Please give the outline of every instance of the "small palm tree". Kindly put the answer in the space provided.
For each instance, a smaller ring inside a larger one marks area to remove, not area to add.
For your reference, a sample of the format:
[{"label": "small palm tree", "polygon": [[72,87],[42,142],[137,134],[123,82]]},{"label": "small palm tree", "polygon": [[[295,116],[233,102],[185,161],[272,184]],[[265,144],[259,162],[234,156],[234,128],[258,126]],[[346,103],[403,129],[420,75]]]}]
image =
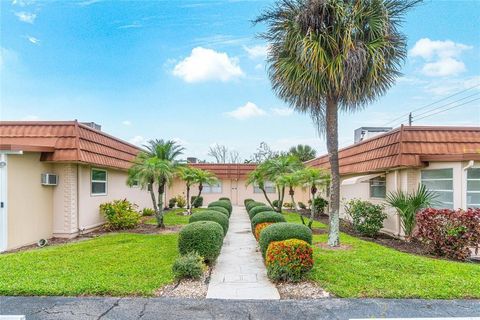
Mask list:
[{"label": "small palm tree", "polygon": [[265,188],[266,179],[265,174],[262,167],[258,166],[254,170],[249,173],[247,178],[246,185],[253,185],[257,187],[261,190],[264,195],[265,198],[268,203],[272,208],[274,207],[272,202],[268,196],[268,195]]},{"label": "small palm tree", "polygon": [[421,210],[431,206],[436,203],[437,194],[430,191],[424,185],[420,184],[416,190],[410,194],[400,191],[390,192],[386,197],[386,202],[391,206],[396,209],[400,217],[402,227],[407,239],[410,239],[416,223],[416,214]]},{"label": "small palm tree", "polygon": [[[299,174],[301,181],[305,187],[309,188],[311,194],[311,198],[312,206],[311,204],[310,220],[307,227],[311,228],[313,223],[316,212],[315,211],[315,201],[317,192],[320,187],[325,187],[329,184],[330,180],[330,174],[323,170],[309,167],[302,170]],[[304,223],[302,216],[302,223]]]},{"label": "small palm tree", "polygon": [[197,170],[195,171],[195,175],[194,182],[199,185],[198,186],[198,193],[197,197],[198,199],[201,195],[204,185],[212,185],[218,182],[218,178],[212,172],[204,170]]},{"label": "small palm tree", "polygon": [[290,154],[296,156],[300,161],[304,162],[315,158],[316,156],[316,151],[311,146],[307,145],[297,144],[299,145],[290,148],[289,153]]},{"label": "small palm tree", "polygon": [[[302,177],[300,173],[302,172],[301,170],[297,170],[297,171],[290,173],[285,174],[277,178],[277,182],[280,186],[284,186],[288,188],[288,193],[290,197],[292,203],[292,207],[296,212],[297,206],[296,208],[296,203],[294,198],[295,192],[295,188],[299,186],[301,182]],[[302,216],[302,220],[303,222],[303,218]]]},{"label": "small palm tree", "polygon": [[196,181],[197,176],[197,172],[199,169],[188,166],[184,166],[186,167],[181,167],[178,172],[178,177],[184,181],[186,185],[187,211],[190,215],[191,212],[191,204],[190,193],[191,187]]},{"label": "small palm tree", "polygon": [[262,36],[267,40],[270,49],[268,54],[269,74],[273,89],[278,96],[299,112],[310,114],[321,135],[326,135],[330,166],[332,175],[330,224],[328,242],[331,247],[340,245],[339,233],[340,179],[338,155],[338,111],[351,113],[360,110],[384,94],[394,83],[406,55],[406,37],[400,32],[399,27],[407,11],[421,0],[385,0],[363,1],[317,0],[280,0],[256,19],[255,23],[266,22],[268,29]]}]

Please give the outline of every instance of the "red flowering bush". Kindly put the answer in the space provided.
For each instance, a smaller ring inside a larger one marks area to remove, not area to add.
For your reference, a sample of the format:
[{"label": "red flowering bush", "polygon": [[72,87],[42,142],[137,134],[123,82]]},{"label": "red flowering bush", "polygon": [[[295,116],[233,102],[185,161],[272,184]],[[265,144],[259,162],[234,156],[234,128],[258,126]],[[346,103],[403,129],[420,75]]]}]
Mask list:
[{"label": "red flowering bush", "polygon": [[470,255],[469,247],[477,247],[480,242],[480,208],[474,209],[462,210],[436,209],[428,208],[417,214],[416,219],[416,230],[414,235],[421,241],[427,244],[431,252],[436,255],[461,260],[467,259]]},{"label": "red flowering bush", "polygon": [[289,240],[271,242],[269,245],[267,250],[265,264],[266,262],[268,276],[273,280],[278,281],[288,281],[297,282],[303,279],[306,274],[313,268],[313,251],[310,245],[306,241],[295,239],[287,239]]},{"label": "red flowering bush", "polygon": [[255,226],[254,235],[257,241],[258,241],[259,237],[260,237],[260,233],[263,229],[272,224],[274,223],[270,222],[263,222],[265,223],[260,223]]}]

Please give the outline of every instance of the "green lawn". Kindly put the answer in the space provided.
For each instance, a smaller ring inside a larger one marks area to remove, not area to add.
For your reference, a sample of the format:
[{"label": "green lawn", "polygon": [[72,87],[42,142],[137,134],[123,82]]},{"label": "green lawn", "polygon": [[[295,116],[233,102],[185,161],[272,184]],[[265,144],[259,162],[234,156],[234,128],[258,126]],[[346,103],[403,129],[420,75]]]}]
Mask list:
[{"label": "green lawn", "polygon": [[[283,211],[282,213],[285,218],[287,222],[297,223],[299,224],[303,223],[301,221],[300,215],[296,213]],[[324,224],[317,221],[314,221],[313,226],[313,228],[325,228],[328,227]],[[304,218],[305,222],[308,223],[309,219],[305,217]]]},{"label": "green lawn", "polygon": [[147,235],[122,233],[102,236],[94,239],[74,243],[15,253],[0,255],[0,295],[150,295],[158,288],[173,281],[171,269],[173,262],[177,255],[177,234]]},{"label": "green lawn", "polygon": [[[164,222],[166,226],[170,226],[183,225],[188,224],[188,221],[190,217],[189,215],[183,215],[182,213],[186,211],[186,209],[184,208],[175,208],[177,209],[172,209],[164,213]],[[153,217],[145,222],[148,224],[156,224],[156,220],[154,216]],[[206,210],[203,208],[193,208],[193,213],[203,210]]]}]

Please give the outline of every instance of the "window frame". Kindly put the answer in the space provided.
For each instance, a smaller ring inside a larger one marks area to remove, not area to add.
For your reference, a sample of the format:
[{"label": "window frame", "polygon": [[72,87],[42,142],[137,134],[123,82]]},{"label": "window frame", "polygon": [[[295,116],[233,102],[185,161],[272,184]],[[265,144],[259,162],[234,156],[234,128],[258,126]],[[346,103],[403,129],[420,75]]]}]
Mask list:
[{"label": "window frame", "polygon": [[[106,169],[96,168],[91,168],[90,173],[90,195],[93,196],[104,196],[108,195],[108,172]],[[105,192],[103,193],[94,193],[93,190],[93,183],[104,183],[105,185]],[[105,172],[105,180],[94,180],[93,177],[93,173],[94,171],[98,171]]]},{"label": "window frame", "polygon": [[[369,197],[373,199],[384,199],[386,198],[387,190],[387,183],[386,176],[379,176],[369,179]],[[383,185],[377,185],[373,186],[372,183],[375,180],[379,180],[377,179],[382,179],[384,190],[385,188],[383,196],[374,196],[372,192],[372,187],[380,187]]]},{"label": "window frame", "polygon": [[214,185],[209,185],[207,184],[203,186],[202,193],[207,194],[221,194],[223,191],[223,182],[219,180],[216,184],[220,185],[219,186],[219,191],[213,192],[212,191],[212,186]]},{"label": "window frame", "polygon": [[[267,194],[276,194],[277,192],[276,187],[274,183],[270,181],[266,181],[264,184],[265,186],[265,190]],[[263,194],[263,191],[259,188],[257,184],[253,184],[253,193],[258,194]],[[270,188],[272,188],[273,191],[269,192]],[[271,184],[272,185],[267,185],[267,184]]]},{"label": "window frame", "polygon": [[480,166],[473,166],[465,170],[465,205],[466,209],[471,208],[480,208],[480,203],[474,204],[473,203],[474,206],[473,207],[469,207],[468,198],[468,193],[473,193],[480,194],[480,190],[470,191],[468,189],[468,182],[471,181],[479,181],[480,183],[480,178],[470,179],[468,177],[468,170],[475,169],[480,170]]},{"label": "window frame", "polygon": [[[420,183],[426,187],[426,189],[438,195],[437,192],[444,193],[448,192],[452,194],[452,202],[447,202],[436,200],[435,205],[431,208],[442,209],[455,209],[455,183],[454,174],[455,176],[454,168],[450,167],[446,168],[440,168],[424,169],[420,170]],[[447,178],[425,179],[421,176],[424,171],[438,171],[440,170],[450,170],[452,174],[451,178]],[[423,183],[425,181],[452,181],[452,189],[450,190],[443,189],[433,190]],[[450,207],[442,206],[444,204],[451,205]]]}]

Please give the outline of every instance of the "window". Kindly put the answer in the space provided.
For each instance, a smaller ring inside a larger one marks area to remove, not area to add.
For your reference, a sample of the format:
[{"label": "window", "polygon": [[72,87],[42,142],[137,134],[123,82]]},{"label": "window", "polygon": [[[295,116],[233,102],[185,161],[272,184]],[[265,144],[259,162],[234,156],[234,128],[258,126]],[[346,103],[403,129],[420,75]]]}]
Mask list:
[{"label": "window", "polygon": [[467,181],[466,196],[467,208],[480,208],[480,168],[468,168],[467,171]]},{"label": "window", "polygon": [[202,190],[204,194],[205,193],[221,193],[222,191],[222,184],[220,181],[216,183],[211,185],[204,185]]},{"label": "window", "polygon": [[106,195],[107,193],[107,172],[106,170],[96,169],[92,169],[91,172],[91,194],[94,195]]},{"label": "window", "polygon": [[424,186],[429,190],[437,194],[436,203],[437,204],[433,207],[440,208],[454,209],[453,196],[453,169],[449,168],[450,169],[421,170],[421,181]]},{"label": "window", "polygon": [[369,180],[370,186],[370,197],[373,198],[385,198],[386,196],[386,178],[384,177],[376,177]]},{"label": "window", "polygon": [[[276,188],[273,182],[268,181],[264,183],[264,188],[266,192],[266,193],[270,194],[272,193],[276,193]],[[263,193],[261,189],[256,185],[254,185],[254,193]]]}]

